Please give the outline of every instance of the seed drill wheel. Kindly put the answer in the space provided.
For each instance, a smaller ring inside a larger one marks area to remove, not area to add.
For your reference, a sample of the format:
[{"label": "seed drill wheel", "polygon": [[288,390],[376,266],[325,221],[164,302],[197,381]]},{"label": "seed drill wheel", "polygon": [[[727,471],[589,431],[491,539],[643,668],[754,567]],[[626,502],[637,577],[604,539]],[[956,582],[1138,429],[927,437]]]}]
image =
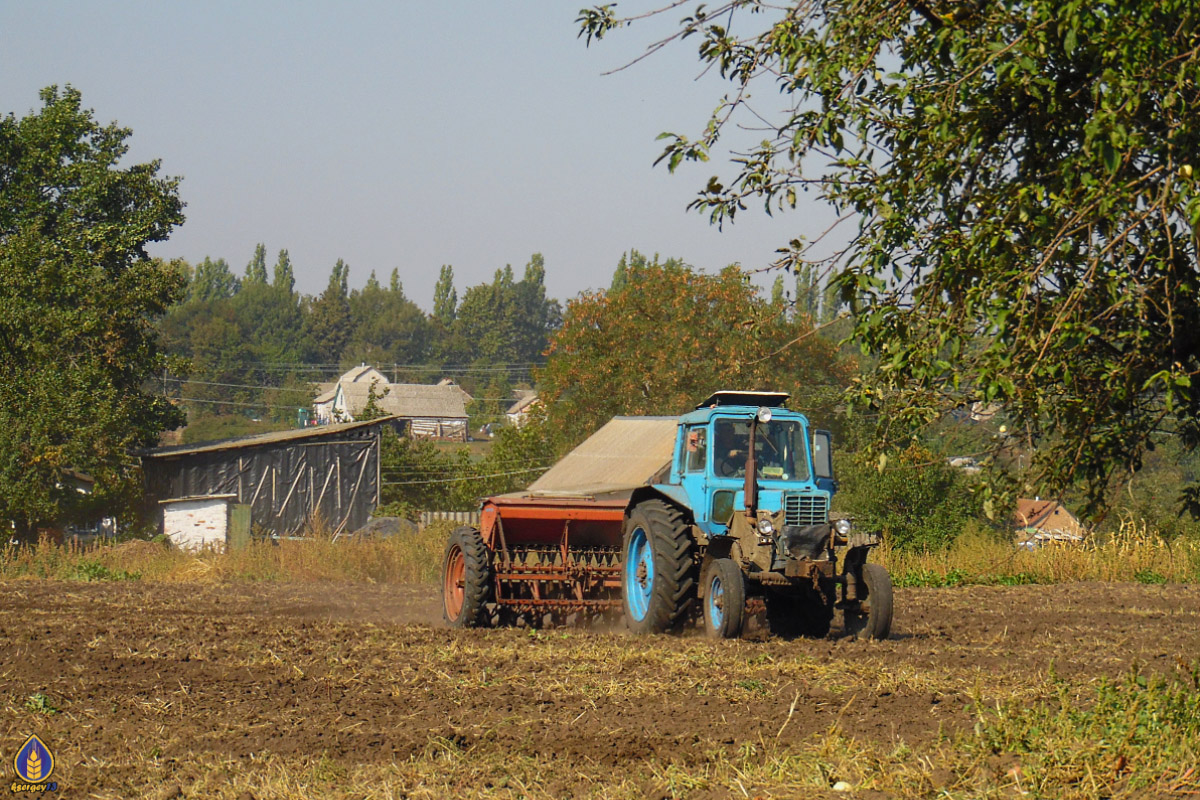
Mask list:
[{"label": "seed drill wheel", "polygon": [[659,500],[647,500],[635,506],[626,522],[623,551],[622,590],[626,622],[631,631],[638,633],[655,633],[679,629],[686,619],[695,595],[695,585],[693,561],[694,542],[679,510]]},{"label": "seed drill wheel", "polygon": [[883,640],[889,636],[893,613],[893,597],[892,584],[887,570],[879,564],[867,563],[862,565],[862,579],[858,586],[859,607],[857,611],[847,608],[845,614],[845,631],[861,640]]},{"label": "seed drill wheel", "polygon": [[443,558],[443,606],[444,618],[449,626],[462,628],[484,626],[487,622],[486,605],[490,598],[492,586],[492,576],[488,550],[479,531],[469,527],[459,527],[452,532]]},{"label": "seed drill wheel", "polygon": [[701,585],[704,590],[703,615],[706,634],[711,638],[737,638],[741,633],[744,622],[746,601],[744,578],[738,565],[731,558],[717,558],[708,562],[701,577]]}]

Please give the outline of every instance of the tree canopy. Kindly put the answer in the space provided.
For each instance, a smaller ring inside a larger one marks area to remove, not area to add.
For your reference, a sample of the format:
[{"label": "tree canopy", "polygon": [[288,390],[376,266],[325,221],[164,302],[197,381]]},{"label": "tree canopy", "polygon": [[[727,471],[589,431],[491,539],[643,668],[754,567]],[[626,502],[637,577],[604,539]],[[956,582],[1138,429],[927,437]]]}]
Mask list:
[{"label": "tree canopy", "polygon": [[88,501],[71,483],[86,474],[96,482],[90,500],[98,505],[126,495],[136,486],[129,450],[154,445],[161,430],[180,424],[183,415],[163,397],[146,391],[146,382],[164,366],[153,322],[183,295],[184,277],[174,267],[147,257],[146,244],[163,240],[184,219],[176,179],[159,176],[159,161],[123,166],[131,131],[116,124],[100,125],[82,104],[79,91],[52,87],[41,91],[41,108],[20,119],[11,114],[0,119],[0,344],[0,519],[13,520],[23,536],[39,525],[82,513]]},{"label": "tree canopy", "polygon": [[614,289],[583,294],[568,303],[562,326],[549,343],[547,364],[538,376],[551,430],[567,444],[574,444],[617,414],[677,414],[694,408],[696,403],[718,389],[766,389],[793,393],[792,407],[811,412],[823,423],[830,417],[832,400],[851,378],[855,366],[839,358],[835,346],[815,335],[810,316],[790,317],[762,298],[741,269],[729,266],[716,276],[696,271],[675,260],[647,260],[635,251],[619,265]]},{"label": "tree canopy", "polygon": [[[1191,384],[1200,371],[1200,291],[1196,238],[1200,84],[1200,10],[1192,0],[1138,3],[1031,0],[967,3],[932,0],[802,0],[781,6],[750,0],[713,4],[671,3],[670,13],[685,15],[674,35],[651,50],[691,36],[702,64],[727,80],[730,89],[699,136],[668,134],[663,159],[669,168],[708,160],[715,149],[731,147],[731,174],[708,179],[691,206],[720,224],[757,202],[773,213],[797,207],[806,191],[833,204],[851,230],[841,236],[845,246],[823,266],[855,317],[855,338],[878,359],[878,368],[858,388],[855,400],[879,414],[882,440],[905,448],[912,433],[950,409],[995,402],[1035,456],[1025,485],[1044,494],[1081,482],[1095,505],[1141,466],[1142,453],[1162,436],[1176,436],[1188,451],[1200,444],[1200,393]],[[648,15],[621,19],[610,4],[581,12],[581,33],[589,43]],[[794,268],[810,261],[811,245],[797,236],[781,248],[781,265]],[[993,455],[1013,445],[1005,436],[996,436]],[[748,126],[761,141],[738,138]]]}]

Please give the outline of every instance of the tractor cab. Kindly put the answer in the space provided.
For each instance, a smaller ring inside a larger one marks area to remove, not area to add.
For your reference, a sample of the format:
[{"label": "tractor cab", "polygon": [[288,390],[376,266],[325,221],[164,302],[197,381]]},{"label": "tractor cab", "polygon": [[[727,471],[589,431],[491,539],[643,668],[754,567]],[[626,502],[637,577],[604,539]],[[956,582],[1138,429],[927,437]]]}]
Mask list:
[{"label": "tractor cab", "polygon": [[835,486],[830,460],[830,433],[812,430],[804,414],[786,409],[787,394],[767,392],[716,392],[693,411],[680,418],[674,457],[668,481],[675,494],[682,490],[697,526],[708,537],[730,536],[740,514],[761,534],[769,535],[789,527],[823,525],[829,522],[829,506]]}]

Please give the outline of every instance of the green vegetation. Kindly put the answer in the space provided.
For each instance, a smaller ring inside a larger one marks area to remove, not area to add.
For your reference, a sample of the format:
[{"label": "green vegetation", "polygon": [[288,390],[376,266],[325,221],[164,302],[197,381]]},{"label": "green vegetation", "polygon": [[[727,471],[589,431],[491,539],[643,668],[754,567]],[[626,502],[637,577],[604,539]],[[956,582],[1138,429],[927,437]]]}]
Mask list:
[{"label": "green vegetation", "polygon": [[830,417],[837,397],[855,372],[854,362],[840,358],[835,345],[813,334],[813,318],[765,301],[740,268],[728,267],[715,276],[699,272],[674,261],[647,260],[635,251],[620,264],[609,291],[586,293],[569,302],[561,330],[552,339],[539,381],[550,427],[565,445],[576,444],[616,414],[678,414],[689,410],[714,391],[728,387],[790,391],[797,397],[797,405],[820,419]]},{"label": "green vegetation", "polygon": [[35,713],[47,715],[52,715],[56,714],[60,711],[52,702],[46,694],[39,692],[31,695],[27,698],[23,707],[28,711]]},{"label": "green vegetation", "polygon": [[905,450],[881,469],[875,464],[865,464],[852,453],[840,458],[838,474],[840,488],[835,498],[835,507],[849,513],[858,525],[867,530],[880,531],[896,549],[935,550],[948,546],[969,527],[986,523],[966,475],[926,448],[914,445]]},{"label": "green vegetation", "polygon": [[[31,540],[39,524],[83,517],[97,509],[125,508],[138,483],[128,451],[156,444],[159,433],[182,422],[180,411],[145,386],[164,366],[153,324],[182,293],[184,286],[177,273],[146,257],[146,245],[163,240],[184,219],[175,179],[158,176],[158,161],[121,167],[131,132],[115,123],[99,125],[76,89],[51,87],[40,92],[42,107],[22,118],[0,116],[0,340],[0,520],[13,520],[18,538]],[[76,491],[75,481],[95,481],[89,496]]]},{"label": "green vegetation", "polygon": [[510,265],[497,272],[492,282],[466,288],[460,301],[453,284],[453,268],[444,265],[436,291],[434,314],[426,315],[405,293],[396,268],[387,286],[381,285],[373,270],[362,289],[349,290],[350,265],[339,259],[333,266],[327,287],[315,298],[295,292],[294,268],[287,250],[281,250],[269,278],[265,246],[259,243],[242,279],[235,277],[224,259],[206,259],[194,267],[179,260],[170,266],[188,281],[186,295],[161,321],[160,330],[175,371],[184,377],[168,376],[164,390],[188,407],[190,422],[216,430],[240,428],[235,423],[210,421],[214,417],[252,417],[283,426],[296,425],[297,409],[310,407],[316,382],[332,378],[351,365],[368,362],[387,370],[393,381],[433,382],[448,373],[485,400],[470,409],[474,427],[498,421],[511,401],[513,381],[527,382],[561,316],[559,303],[545,296],[543,256],[534,253],[518,281]]},{"label": "green vegetation", "polygon": [[[729,175],[706,176],[692,206],[719,225],[759,202],[769,213],[794,209],[810,190],[856,226],[821,264],[853,315],[853,338],[875,363],[854,393],[857,406],[879,416],[875,450],[907,447],[913,435],[954,409],[998,402],[1023,448],[1027,470],[988,506],[995,513],[1017,491],[1051,495],[1077,486],[1094,507],[1102,505],[1139,468],[1148,449],[1170,435],[1189,453],[1200,443],[1200,394],[1192,386],[1200,364],[1194,321],[1200,313],[1197,243],[1200,118],[1191,111],[1200,70],[1200,16],[1191,0],[1126,5],[1055,0],[1005,0],[993,3],[795,2],[767,10],[756,0],[677,3],[622,19],[613,3],[580,12],[580,34],[590,43],[661,13],[678,24],[673,36],[653,35],[652,51],[676,41],[696,46],[701,68],[729,82],[700,135],[669,134],[661,159],[671,171],[689,162],[708,162],[718,148],[730,151]],[[798,238],[783,246],[783,265],[803,269],[821,252]],[[1002,429],[987,448],[998,467],[1008,463],[1015,442]],[[1200,487],[1194,474],[1186,479],[1184,500],[1200,505]]]},{"label": "green vegetation", "polygon": [[1164,779],[1174,777],[1180,765],[1197,763],[1200,752],[1200,660],[1173,675],[1142,675],[1135,670],[1117,681],[1101,679],[1091,696],[1078,697],[1066,681],[1056,680],[1057,697],[1051,702],[1033,704],[1012,700],[993,707],[979,705],[976,735],[966,739],[967,752],[980,758],[999,753],[1011,754],[1022,762],[1016,775],[1025,792],[1038,796],[1058,795],[1066,787],[1079,796],[1143,795],[1164,789]]}]

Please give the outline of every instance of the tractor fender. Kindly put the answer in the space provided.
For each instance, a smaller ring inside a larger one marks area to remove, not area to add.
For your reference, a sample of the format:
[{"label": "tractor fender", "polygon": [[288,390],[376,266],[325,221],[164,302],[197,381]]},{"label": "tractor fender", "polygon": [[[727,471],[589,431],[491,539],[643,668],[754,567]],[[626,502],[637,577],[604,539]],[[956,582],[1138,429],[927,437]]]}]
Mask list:
[{"label": "tractor fender", "polygon": [[[734,537],[726,536],[710,537],[703,552],[699,569],[699,574],[703,575],[710,562],[722,558],[731,558],[735,564],[741,564],[743,559],[741,545]],[[698,587],[698,596],[703,600],[707,588],[702,582]]]},{"label": "tractor fender", "polygon": [[659,499],[677,508],[682,511],[690,524],[694,524],[692,510],[686,494],[681,487],[666,485],[649,485],[639,487],[633,491],[625,510],[626,518],[631,513],[632,509],[647,499]]}]

